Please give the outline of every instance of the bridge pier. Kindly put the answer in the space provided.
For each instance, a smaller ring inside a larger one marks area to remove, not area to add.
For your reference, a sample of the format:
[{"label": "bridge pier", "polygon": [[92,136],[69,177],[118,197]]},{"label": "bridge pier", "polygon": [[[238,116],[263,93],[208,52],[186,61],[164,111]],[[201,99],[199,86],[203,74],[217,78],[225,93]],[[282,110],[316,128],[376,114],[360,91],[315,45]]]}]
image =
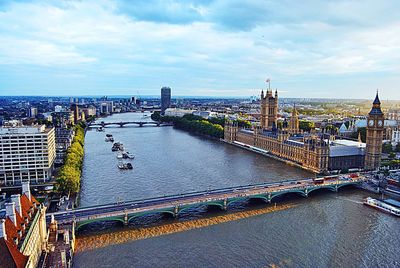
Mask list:
[{"label": "bridge pier", "polygon": [[223,210],[226,211],[227,211],[228,200],[225,198],[223,201]]},{"label": "bridge pier", "polygon": [[139,125],[139,127],[143,127],[144,123],[143,125],[143,122],[140,122]]},{"label": "bridge pier", "polygon": [[174,208],[174,217],[177,217],[179,212],[179,205],[176,205]]},{"label": "bridge pier", "polygon": [[124,226],[127,226],[129,223],[128,214],[125,210],[124,215]]}]

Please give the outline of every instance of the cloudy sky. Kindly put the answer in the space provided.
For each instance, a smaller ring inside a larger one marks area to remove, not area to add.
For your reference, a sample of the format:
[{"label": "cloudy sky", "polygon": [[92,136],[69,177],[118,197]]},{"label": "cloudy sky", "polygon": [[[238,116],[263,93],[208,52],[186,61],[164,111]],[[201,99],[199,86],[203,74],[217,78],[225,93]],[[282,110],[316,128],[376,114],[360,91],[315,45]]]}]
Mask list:
[{"label": "cloudy sky", "polygon": [[258,94],[260,89],[266,86],[265,79],[271,78],[271,86],[278,89],[284,97],[372,98],[379,87],[382,99],[400,99],[400,1],[298,1],[208,0],[202,1],[146,0],[120,0],[116,1],[100,0],[35,0],[0,0],[0,95],[137,95],[157,95],[162,86],[171,86],[173,95],[198,96],[247,96]]}]

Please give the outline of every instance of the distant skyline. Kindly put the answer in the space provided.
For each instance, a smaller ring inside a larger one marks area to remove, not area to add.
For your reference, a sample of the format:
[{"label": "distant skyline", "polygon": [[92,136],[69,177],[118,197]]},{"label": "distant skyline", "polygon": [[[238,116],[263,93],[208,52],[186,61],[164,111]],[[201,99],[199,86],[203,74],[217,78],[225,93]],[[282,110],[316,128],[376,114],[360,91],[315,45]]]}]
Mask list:
[{"label": "distant skyline", "polygon": [[172,88],[172,96],[244,96],[259,95],[260,90],[267,87],[266,79],[271,78],[271,88],[277,88],[282,97],[306,98],[373,99],[377,88],[382,100],[400,100],[400,1],[248,1],[224,0],[164,1],[160,0],[112,1],[105,0],[65,1],[35,0],[1,0],[0,5],[0,95],[74,95],[159,95],[161,87],[168,86]]}]

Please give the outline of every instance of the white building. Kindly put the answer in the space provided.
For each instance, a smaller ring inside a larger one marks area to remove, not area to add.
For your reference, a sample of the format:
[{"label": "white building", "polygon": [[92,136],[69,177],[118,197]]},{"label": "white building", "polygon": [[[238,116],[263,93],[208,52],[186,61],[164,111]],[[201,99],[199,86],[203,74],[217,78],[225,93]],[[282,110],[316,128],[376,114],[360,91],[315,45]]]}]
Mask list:
[{"label": "white building", "polygon": [[100,105],[100,112],[101,114],[105,114],[108,115],[113,113],[114,111],[114,106],[113,101],[102,101]]},{"label": "white building", "polygon": [[58,105],[57,104],[54,108],[54,111],[58,113],[61,112],[65,111],[64,110],[64,108],[62,106]]},{"label": "white building", "polygon": [[28,112],[28,116],[31,118],[36,118],[38,114],[38,109],[35,107],[30,107],[29,111]]},{"label": "white building", "polygon": [[195,111],[194,110],[190,110],[175,108],[167,108],[165,111],[164,115],[167,116],[171,116],[182,117],[187,114],[191,114]]},{"label": "white building", "polygon": [[216,117],[217,115],[217,113],[209,111],[195,111],[194,110],[193,115],[198,116],[200,116],[206,119],[208,119],[210,117]]},{"label": "white building", "polygon": [[395,146],[400,143],[400,131],[399,129],[395,129],[394,131],[393,129],[391,142],[393,146]]},{"label": "white building", "polygon": [[46,128],[45,125],[35,126],[16,126],[0,127],[0,185],[20,184],[24,181],[39,182],[44,182],[50,180],[56,153],[55,146],[55,133],[54,128]]}]

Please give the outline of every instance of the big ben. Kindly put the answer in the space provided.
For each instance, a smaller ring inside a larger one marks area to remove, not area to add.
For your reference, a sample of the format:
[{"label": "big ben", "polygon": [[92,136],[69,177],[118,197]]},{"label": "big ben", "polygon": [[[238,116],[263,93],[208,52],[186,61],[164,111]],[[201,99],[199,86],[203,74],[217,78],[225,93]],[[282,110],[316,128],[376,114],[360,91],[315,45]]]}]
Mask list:
[{"label": "big ben", "polygon": [[384,122],[384,115],[381,109],[381,103],[379,99],[378,93],[377,91],[376,97],[373,103],[373,106],[371,110],[368,115],[367,121],[366,136],[366,143],[365,166],[364,164],[366,170],[375,170],[379,168],[381,159],[382,145],[383,140]]}]

